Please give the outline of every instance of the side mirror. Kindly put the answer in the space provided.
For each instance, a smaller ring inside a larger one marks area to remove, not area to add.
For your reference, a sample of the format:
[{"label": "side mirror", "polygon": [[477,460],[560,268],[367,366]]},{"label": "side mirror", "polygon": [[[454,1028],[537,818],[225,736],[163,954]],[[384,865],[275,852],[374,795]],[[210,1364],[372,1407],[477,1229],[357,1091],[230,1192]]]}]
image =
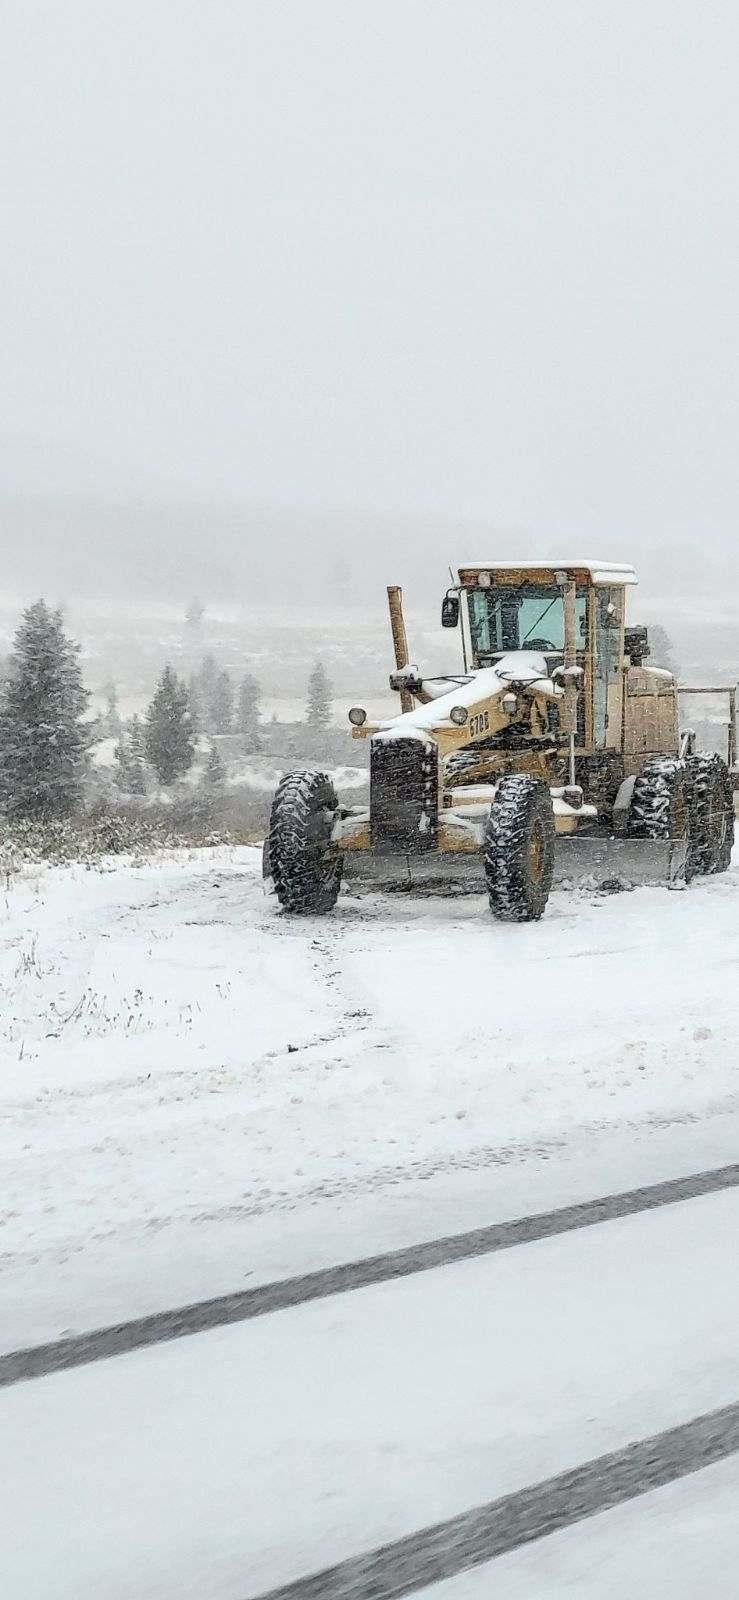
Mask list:
[{"label": "side mirror", "polygon": [[447,594],[442,602],[441,623],[442,628],[457,628],[459,623],[460,609],[460,603],[459,596],[454,594]]}]

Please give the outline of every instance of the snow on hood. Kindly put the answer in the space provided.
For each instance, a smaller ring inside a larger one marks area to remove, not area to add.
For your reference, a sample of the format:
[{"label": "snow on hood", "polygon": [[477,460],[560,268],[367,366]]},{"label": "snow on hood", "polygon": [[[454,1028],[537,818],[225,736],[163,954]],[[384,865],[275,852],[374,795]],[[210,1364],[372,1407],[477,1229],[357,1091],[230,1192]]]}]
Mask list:
[{"label": "snow on hood", "polygon": [[400,737],[422,737],[450,717],[449,713],[454,706],[472,707],[482,699],[490,697],[515,685],[536,686],[538,691],[553,699],[561,699],[563,691],[552,682],[544,655],[533,651],[516,651],[505,654],[494,667],[484,668],[470,675],[468,681],[455,686],[447,693],[435,698],[431,703],[393,718],[373,737],[384,740]]}]

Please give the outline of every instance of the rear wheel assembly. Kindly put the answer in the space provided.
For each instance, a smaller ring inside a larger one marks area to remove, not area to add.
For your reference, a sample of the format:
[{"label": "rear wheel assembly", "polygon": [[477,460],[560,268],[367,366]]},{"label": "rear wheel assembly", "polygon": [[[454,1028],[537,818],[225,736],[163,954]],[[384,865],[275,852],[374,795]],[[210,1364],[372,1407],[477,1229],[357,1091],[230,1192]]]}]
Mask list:
[{"label": "rear wheel assembly", "polygon": [[338,810],[338,800],[332,782],[325,773],[307,771],[288,775],[280,781],[273,800],[266,854],[277,897],[284,910],[294,913],[326,913],[334,907],[339,893],[343,865],[342,858],[331,849],[331,834]]},{"label": "rear wheel assembly", "polygon": [[555,833],[553,806],[549,790],[543,782],[523,774],[511,774],[500,779],[486,827],[483,847],[485,872],[491,910],[498,920],[517,922],[538,920],[545,910],[551,887],[554,867]]},{"label": "rear wheel assembly", "polygon": [[709,875],[726,871],[731,862],[735,827],[733,793],[727,766],[720,756],[697,755],[688,758],[687,765],[692,790],[691,851],[694,873]]},{"label": "rear wheel assembly", "polygon": [[[692,814],[690,777],[685,763],[672,757],[656,757],[647,761],[635,779],[628,819],[628,834],[632,839],[690,841]],[[686,876],[690,877],[695,870],[692,853],[689,849]]]}]

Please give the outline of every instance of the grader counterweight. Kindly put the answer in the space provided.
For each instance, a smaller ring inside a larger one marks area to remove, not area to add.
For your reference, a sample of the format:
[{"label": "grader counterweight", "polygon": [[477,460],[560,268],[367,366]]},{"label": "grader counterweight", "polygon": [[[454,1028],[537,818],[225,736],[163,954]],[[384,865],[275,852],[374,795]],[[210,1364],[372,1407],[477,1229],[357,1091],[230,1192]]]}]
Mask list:
[{"label": "grader counterweight", "polygon": [[536,920],[544,913],[556,867],[560,876],[684,883],[698,873],[720,873],[729,865],[734,835],[732,775],[721,757],[696,753],[693,735],[679,732],[677,687],[671,674],[650,666],[647,630],[626,627],[626,593],[637,581],[633,567],[583,560],[522,565],[482,564],[463,568],[442,601],[442,626],[461,629],[463,669],[452,677],[425,676],[409,660],[400,589],[388,589],[396,669],[389,682],[401,698],[401,715],[371,722],[361,706],[348,712],[354,739],[370,739],[370,807],[341,807],[328,775],[302,772],[283,777],[274,798],[264,869],[286,911],[323,912],[335,904],[343,874],[421,881],[452,875],[485,881],[493,915],[508,921]]}]

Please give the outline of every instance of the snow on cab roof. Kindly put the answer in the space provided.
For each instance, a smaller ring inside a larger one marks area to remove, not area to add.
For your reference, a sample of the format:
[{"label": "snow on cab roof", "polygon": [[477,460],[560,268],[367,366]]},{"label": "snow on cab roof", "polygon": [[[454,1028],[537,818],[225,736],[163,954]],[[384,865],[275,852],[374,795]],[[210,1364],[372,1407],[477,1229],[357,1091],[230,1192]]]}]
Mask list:
[{"label": "snow on cab roof", "polygon": [[469,563],[459,569],[460,575],[473,573],[478,570],[490,572],[509,571],[584,571],[589,573],[592,582],[598,586],[632,586],[638,583],[636,571],[632,565],[583,558],[571,560],[526,561],[520,560]]}]

